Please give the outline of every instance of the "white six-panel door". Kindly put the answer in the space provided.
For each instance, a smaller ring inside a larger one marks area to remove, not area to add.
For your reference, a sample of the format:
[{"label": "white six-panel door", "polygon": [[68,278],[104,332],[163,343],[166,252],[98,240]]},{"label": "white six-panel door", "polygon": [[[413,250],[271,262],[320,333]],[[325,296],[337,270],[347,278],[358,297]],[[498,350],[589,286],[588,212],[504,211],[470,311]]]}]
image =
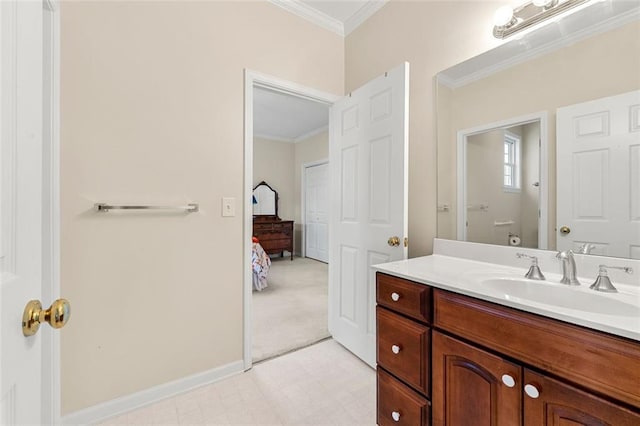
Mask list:
[{"label": "white six-panel door", "polygon": [[42,272],[42,176],[43,52],[43,3],[35,1],[6,1],[0,2],[0,130],[1,134],[0,153],[0,275],[0,425],[25,424],[36,425],[41,423],[41,360],[42,342],[41,333],[28,337],[23,336],[21,325],[23,309],[30,299],[40,299]]},{"label": "white six-panel door", "polygon": [[[375,274],[370,265],[406,258],[407,250],[402,241],[407,234],[407,173],[409,64],[405,63],[359,88],[332,106],[330,113],[331,224],[330,228],[329,297],[329,330],[336,340],[370,365],[375,366],[375,301],[376,295]],[[398,246],[390,246],[387,239],[397,236],[401,242]]]},{"label": "white six-panel door", "polygon": [[314,259],[324,262],[329,262],[328,250],[329,194],[329,167],[327,162],[309,166],[304,168],[305,178],[305,256]]},{"label": "white six-panel door", "polygon": [[[591,253],[640,259],[640,90],[596,100],[557,109],[557,246],[558,250],[575,249],[586,242],[596,247]],[[564,234],[561,227],[567,227],[570,232]]]}]

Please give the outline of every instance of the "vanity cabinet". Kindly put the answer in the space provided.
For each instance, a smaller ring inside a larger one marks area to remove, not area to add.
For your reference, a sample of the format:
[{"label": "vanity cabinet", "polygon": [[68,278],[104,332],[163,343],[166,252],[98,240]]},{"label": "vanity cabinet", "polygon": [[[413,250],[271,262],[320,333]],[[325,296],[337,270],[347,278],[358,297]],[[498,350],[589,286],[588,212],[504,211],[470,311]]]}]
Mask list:
[{"label": "vanity cabinet", "polygon": [[628,426],[640,424],[640,416],[636,413],[591,394],[532,371],[520,365],[434,330],[433,341],[433,425],[469,425],[469,419],[474,419],[474,424],[541,426],[545,425],[605,425]]},{"label": "vanity cabinet", "polygon": [[[410,281],[378,272],[378,421],[379,425],[398,424],[391,416],[395,412],[401,420],[408,409],[389,395],[389,381],[398,385],[431,408],[431,419],[415,424],[452,425],[480,424],[537,426],[542,425],[640,425],[640,344],[634,341]],[[388,352],[388,347],[404,336],[410,336],[412,351],[420,351],[422,359],[416,361],[415,354],[399,363]],[[404,299],[403,309],[393,310],[393,303],[399,303]],[[421,308],[414,306],[415,294],[419,294]]]},{"label": "vanity cabinet", "polygon": [[430,425],[430,370],[431,348],[431,288],[423,285],[387,275],[377,274],[377,304],[376,310],[377,330],[377,421],[380,426],[389,425],[425,426]]}]

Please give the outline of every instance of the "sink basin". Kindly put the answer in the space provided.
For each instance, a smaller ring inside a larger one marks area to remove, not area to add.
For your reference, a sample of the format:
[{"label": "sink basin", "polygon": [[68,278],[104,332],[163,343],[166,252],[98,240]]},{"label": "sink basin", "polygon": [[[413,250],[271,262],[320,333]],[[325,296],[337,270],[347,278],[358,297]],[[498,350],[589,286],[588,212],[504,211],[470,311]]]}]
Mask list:
[{"label": "sink basin", "polygon": [[617,300],[596,292],[588,293],[573,287],[568,287],[560,284],[541,282],[523,279],[501,278],[497,279],[488,279],[481,282],[482,285],[490,288],[500,293],[504,299],[509,300],[534,302],[576,310],[601,314],[621,316],[640,316],[640,306]]}]

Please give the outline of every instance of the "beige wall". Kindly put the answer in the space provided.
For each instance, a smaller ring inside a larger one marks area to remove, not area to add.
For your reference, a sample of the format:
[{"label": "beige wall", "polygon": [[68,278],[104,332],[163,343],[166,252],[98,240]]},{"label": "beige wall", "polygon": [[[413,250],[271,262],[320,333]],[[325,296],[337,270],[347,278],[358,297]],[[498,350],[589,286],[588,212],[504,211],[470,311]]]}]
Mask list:
[{"label": "beige wall", "polygon": [[[555,110],[560,107],[623,93],[640,88],[640,56],[629,52],[640,52],[640,22],[636,21],[616,29],[584,40],[573,45],[508,69],[451,91],[440,86],[437,104],[451,109],[439,115],[447,120],[439,120],[438,127],[442,140],[438,147],[439,163],[439,183],[442,187],[445,199],[455,201],[455,174],[449,173],[456,165],[455,139],[457,131],[542,111],[548,112],[548,174],[549,190],[548,197],[549,215],[548,240],[549,248],[555,248],[556,194],[555,190],[556,152],[555,133],[556,125]],[[438,234],[444,237],[455,238],[455,227],[440,228]],[[455,218],[455,204],[450,213]],[[452,222],[444,220],[441,224],[446,225]]]},{"label": "beige wall", "polygon": [[523,247],[538,248],[538,214],[540,193],[540,187],[535,185],[536,182],[540,183],[540,126],[538,122],[526,124],[522,126],[522,162],[523,166],[522,175],[522,218],[521,238]]},{"label": "beige wall", "polygon": [[435,93],[434,76],[440,71],[499,44],[492,34],[494,11],[505,2],[480,1],[418,1],[392,0],[345,39],[345,88],[349,92],[404,61],[410,62],[409,190],[409,255],[413,257],[431,253],[433,239],[436,235],[436,174]]},{"label": "beige wall", "polygon": [[294,245],[296,254],[300,255],[302,250],[302,201],[301,197],[302,191],[302,169],[304,164],[324,160],[328,160],[329,154],[329,147],[328,132],[325,131],[295,144],[295,157],[293,169],[294,179],[293,177],[294,187],[294,203],[295,209],[294,213],[295,227],[295,241]]},{"label": "beige wall", "polygon": [[[343,39],[267,2],[107,2],[61,2],[61,174],[62,292],[73,304],[73,319],[62,333],[62,394],[64,414],[180,378],[235,362],[242,359],[243,191],[243,71],[245,67],[335,94],[343,93],[344,49]],[[92,210],[93,202],[182,203],[189,201],[200,203],[201,211],[195,214],[117,213],[96,214]],[[221,197],[235,197],[237,216],[221,218]]]},{"label": "beige wall", "polygon": [[295,145],[289,142],[275,141],[262,138],[254,138],[253,173],[253,187],[262,181],[267,182],[272,188],[278,192],[278,216],[284,220],[292,220],[296,209],[296,198],[294,186],[294,161]]}]

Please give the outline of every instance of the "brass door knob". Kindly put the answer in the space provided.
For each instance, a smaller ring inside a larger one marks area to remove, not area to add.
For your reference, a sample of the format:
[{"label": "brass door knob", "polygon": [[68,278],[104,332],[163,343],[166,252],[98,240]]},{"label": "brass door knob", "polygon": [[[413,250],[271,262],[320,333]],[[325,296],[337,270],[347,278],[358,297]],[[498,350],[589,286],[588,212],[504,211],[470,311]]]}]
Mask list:
[{"label": "brass door knob", "polygon": [[395,247],[400,245],[400,241],[399,237],[395,236],[393,236],[389,238],[387,242],[389,246]]},{"label": "brass door knob", "polygon": [[49,309],[43,311],[41,302],[37,300],[32,300],[28,302],[23,313],[22,328],[24,336],[30,336],[36,334],[41,323],[46,321],[52,327],[56,329],[62,328],[68,321],[70,316],[70,303],[65,299],[58,299],[52,303]]},{"label": "brass door knob", "polygon": [[560,233],[565,235],[570,233],[571,232],[570,228],[566,226],[562,226],[560,229]]}]

